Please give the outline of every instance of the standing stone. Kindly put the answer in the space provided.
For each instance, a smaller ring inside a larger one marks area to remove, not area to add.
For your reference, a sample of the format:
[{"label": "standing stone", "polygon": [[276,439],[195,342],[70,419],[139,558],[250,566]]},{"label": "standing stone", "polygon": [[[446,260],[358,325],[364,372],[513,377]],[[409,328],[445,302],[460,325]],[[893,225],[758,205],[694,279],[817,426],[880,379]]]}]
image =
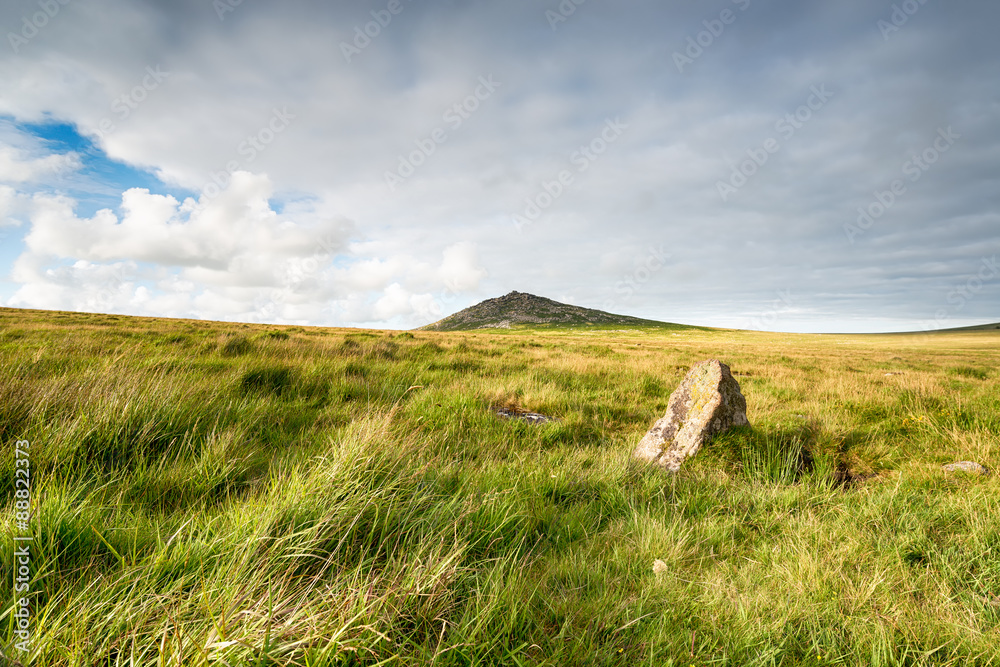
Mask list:
[{"label": "standing stone", "polygon": [[634,450],[633,457],[675,473],[686,458],[694,455],[702,445],[716,435],[738,426],[750,425],[746,415],[746,402],[728,366],[717,360],[708,360],[693,367],[670,397],[666,414],[653,425]]}]

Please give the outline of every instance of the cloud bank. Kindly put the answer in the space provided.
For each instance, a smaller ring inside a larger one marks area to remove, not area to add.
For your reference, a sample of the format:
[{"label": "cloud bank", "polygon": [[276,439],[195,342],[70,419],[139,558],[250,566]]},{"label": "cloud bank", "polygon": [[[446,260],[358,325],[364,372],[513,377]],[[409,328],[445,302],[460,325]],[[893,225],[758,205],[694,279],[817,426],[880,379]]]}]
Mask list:
[{"label": "cloud bank", "polygon": [[[239,320],[412,327],[512,289],[642,317],[720,326],[812,331],[915,329],[1000,319],[1000,281],[991,277],[960,303],[952,294],[997,253],[1000,66],[994,34],[1000,7],[985,1],[874,3],[855,0],[824,6],[739,0],[700,5],[679,2],[491,3],[477,1],[253,4],[93,0],[65,4],[27,39],[38,3],[14,1],[0,9],[0,25],[21,38],[0,54],[0,211],[7,305]],[[83,145],[53,142],[43,127],[50,122],[69,123]],[[131,184],[119,174],[121,165],[156,178]],[[90,191],[109,204],[83,212]]]}]

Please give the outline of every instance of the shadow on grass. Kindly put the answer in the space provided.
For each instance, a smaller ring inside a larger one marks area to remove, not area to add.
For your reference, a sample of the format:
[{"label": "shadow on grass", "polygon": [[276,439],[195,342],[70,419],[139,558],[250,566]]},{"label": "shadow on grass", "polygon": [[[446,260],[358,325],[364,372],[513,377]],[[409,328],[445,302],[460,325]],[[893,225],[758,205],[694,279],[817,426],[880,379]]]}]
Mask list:
[{"label": "shadow on grass", "polygon": [[816,420],[803,419],[799,425],[766,425],[758,427],[741,427],[716,437],[704,450],[707,454],[703,465],[719,465],[749,480],[780,484],[796,484],[808,478],[814,482],[844,488],[849,488],[875,476],[876,471],[857,454],[869,443],[870,434],[858,431],[836,436],[824,431]]},{"label": "shadow on grass", "polygon": [[731,469],[738,470],[741,475],[750,480],[783,484],[796,484],[803,475],[814,471],[819,438],[819,426],[804,419],[802,424],[792,427],[774,426],[752,427],[739,427],[717,437],[708,445],[715,456],[723,459]]},{"label": "shadow on grass", "polygon": [[289,368],[281,367],[262,368],[249,371],[244,374],[240,384],[242,391],[246,394],[268,394],[280,396],[292,385],[293,375]]}]

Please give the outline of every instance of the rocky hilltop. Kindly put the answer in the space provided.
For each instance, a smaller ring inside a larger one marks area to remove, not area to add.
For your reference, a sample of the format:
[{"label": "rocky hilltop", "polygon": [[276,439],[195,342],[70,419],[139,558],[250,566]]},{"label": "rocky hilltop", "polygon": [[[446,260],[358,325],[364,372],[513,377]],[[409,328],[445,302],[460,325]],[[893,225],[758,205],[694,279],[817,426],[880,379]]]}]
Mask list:
[{"label": "rocky hilltop", "polygon": [[515,291],[504,296],[487,300],[458,312],[435,323],[420,328],[424,330],[441,331],[549,326],[604,326],[685,328],[678,325],[613,314],[597,310],[564,304],[550,299]]}]

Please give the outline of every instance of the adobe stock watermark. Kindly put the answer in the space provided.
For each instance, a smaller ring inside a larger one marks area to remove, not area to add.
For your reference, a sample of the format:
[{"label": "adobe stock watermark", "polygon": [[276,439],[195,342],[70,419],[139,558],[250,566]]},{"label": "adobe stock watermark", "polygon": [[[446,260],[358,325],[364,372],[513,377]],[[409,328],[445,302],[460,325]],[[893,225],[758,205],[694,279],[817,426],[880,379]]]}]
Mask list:
[{"label": "adobe stock watermark", "polygon": [[[770,157],[783,147],[776,137],[770,137],[758,148],[750,148],[745,151],[748,157],[737,164],[734,164],[729,179],[725,181],[719,180],[716,184],[720,197],[724,203],[748,183],[768,161]],[[814,114],[822,109],[834,94],[826,89],[825,84],[810,86],[811,93],[803,104],[794,111],[777,120],[774,127],[784,141],[788,141],[813,118]]]},{"label": "adobe stock watermark", "polygon": [[930,331],[944,328],[951,316],[962,310],[966,304],[976,298],[986,285],[1000,276],[1000,267],[997,262],[997,258],[994,254],[991,258],[981,258],[980,265],[975,272],[966,276],[950,290],[946,298],[948,306],[937,309],[934,315],[934,319],[924,323],[923,327],[925,331]]},{"label": "adobe stock watermark", "polygon": [[227,13],[234,12],[243,2],[243,0],[213,0],[212,6],[215,10],[220,21],[224,21]]},{"label": "adobe stock watermark", "polygon": [[901,4],[892,4],[892,10],[888,20],[880,19],[876,22],[876,26],[881,33],[884,41],[888,41],[892,33],[897,32],[919,11],[922,6],[926,4],[928,0],[904,0]]},{"label": "adobe stock watermark", "polygon": [[415,173],[437,151],[438,147],[449,139],[449,132],[457,131],[503,84],[493,79],[493,74],[478,78],[478,84],[472,93],[449,107],[442,116],[443,121],[449,128],[436,127],[427,137],[414,140],[416,149],[405,155],[401,154],[397,156],[398,164],[395,171],[385,171],[384,179],[390,191],[395,192],[396,188]]},{"label": "adobe stock watermark", "polygon": [[110,274],[90,289],[93,295],[92,303],[96,307],[106,310],[114,306],[122,288],[131,286],[137,278],[133,272],[134,267],[126,264],[119,264],[113,266]]},{"label": "adobe stock watermark", "polygon": [[554,33],[558,28],[559,24],[564,23],[576,12],[578,7],[588,0],[561,0],[555,10],[549,9],[545,10],[545,17]]},{"label": "adobe stock watermark", "polygon": [[[200,191],[202,198],[212,201],[230,185],[234,173],[254,161],[276,138],[288,128],[295,116],[289,112],[286,106],[281,109],[273,108],[271,117],[256,133],[249,135],[237,146],[237,153],[242,159],[234,158],[226,163],[223,170],[209,174],[212,182],[207,183]],[[202,209],[205,205],[199,203],[198,210]]]},{"label": "adobe stock watermark", "polygon": [[[354,36],[351,42],[341,41],[339,46],[346,62],[350,64],[355,56],[360,55],[390,24],[395,16],[399,15],[406,7],[401,0],[390,0],[384,10],[371,10],[371,14],[374,20],[366,23],[362,26],[356,25],[354,29]],[[413,0],[405,0],[409,3]]]},{"label": "adobe stock watermark", "polygon": [[657,248],[649,246],[647,254],[635,262],[635,267],[630,273],[623,275],[621,280],[616,283],[613,291],[621,297],[606,300],[602,305],[602,310],[610,312],[622,302],[628,301],[631,297],[640,292],[653,276],[666,266],[666,261],[673,256],[666,252],[662,244]]},{"label": "adobe stock watermark", "polygon": [[33,539],[30,529],[31,508],[31,481],[30,442],[26,440],[17,440],[15,444],[14,475],[15,500],[14,504],[17,533],[14,537],[14,559],[13,563],[14,575],[14,592],[12,617],[15,625],[14,634],[17,638],[15,649],[23,655],[31,651],[31,610],[30,606],[31,560],[30,545]]},{"label": "adobe stock watermark", "polygon": [[[857,237],[865,234],[908,190],[905,179],[894,179],[885,190],[877,190],[873,192],[874,199],[866,206],[857,207],[859,215],[855,223],[845,223],[843,228],[849,243],[853,245]],[[947,152],[961,136],[949,126],[945,129],[938,128],[938,135],[931,144],[919,154],[915,154],[901,166],[902,174],[912,183],[918,182],[927,171],[940,159],[941,155]]]},{"label": "adobe stock watermark", "polygon": [[430,307],[430,314],[435,317],[440,318],[444,315],[445,307],[454,303],[461,291],[457,281],[453,279],[446,279],[444,282],[444,288],[434,299]]},{"label": "adobe stock watermark", "polygon": [[41,10],[29,16],[22,16],[22,26],[19,33],[9,32],[8,39],[14,53],[18,54],[21,47],[25,45],[32,39],[58,15],[62,7],[68,5],[71,0],[39,0],[37,4]]},{"label": "adobe stock watermark", "polygon": [[[145,70],[146,74],[139,83],[127,92],[115,98],[110,105],[110,110],[115,113],[119,122],[125,121],[139,105],[147,99],[150,93],[158,88],[170,75],[170,71],[164,72],[157,66],[147,66]],[[114,121],[109,117],[105,117],[98,123],[98,135],[103,137],[115,131],[117,127]]]},{"label": "adobe stock watermark", "polygon": [[[526,206],[520,213],[512,215],[512,221],[518,233],[522,233],[523,227],[537,221],[545,210],[551,207],[565,192],[568,187],[572,185],[575,179],[574,173],[568,169],[563,169],[549,181],[543,180],[537,193],[525,199]],[[629,126],[616,118],[606,120],[603,129],[588,143],[580,146],[569,158],[571,165],[576,166],[576,173],[584,173],[618,140]]]},{"label": "adobe stock watermark", "polygon": [[311,256],[293,259],[289,264],[285,278],[286,283],[282,288],[273,290],[264,306],[260,310],[260,314],[266,318],[272,318],[277,315],[277,310],[279,306],[287,302],[296,292],[301,285],[318,274],[334,257],[338,249],[342,247],[343,243],[342,239],[331,234],[327,234],[317,240],[315,250]]},{"label": "adobe stock watermark", "polygon": [[760,331],[773,329],[782,314],[792,308],[794,304],[790,288],[783,291],[779,291],[775,292],[778,298],[771,302],[770,307],[764,309],[759,313],[748,320],[746,329]]},{"label": "adobe stock watermark", "polygon": [[[693,36],[687,36],[687,44],[683,51],[674,51],[672,55],[673,61],[679,72],[683,74],[684,68],[692,64],[703,55],[706,49],[710,48],[725,31],[726,27],[733,24],[739,15],[728,7],[720,12],[718,18],[704,20],[702,24],[706,28]],[[752,0],[732,0],[732,4],[736,4],[741,12],[749,8]]]}]

